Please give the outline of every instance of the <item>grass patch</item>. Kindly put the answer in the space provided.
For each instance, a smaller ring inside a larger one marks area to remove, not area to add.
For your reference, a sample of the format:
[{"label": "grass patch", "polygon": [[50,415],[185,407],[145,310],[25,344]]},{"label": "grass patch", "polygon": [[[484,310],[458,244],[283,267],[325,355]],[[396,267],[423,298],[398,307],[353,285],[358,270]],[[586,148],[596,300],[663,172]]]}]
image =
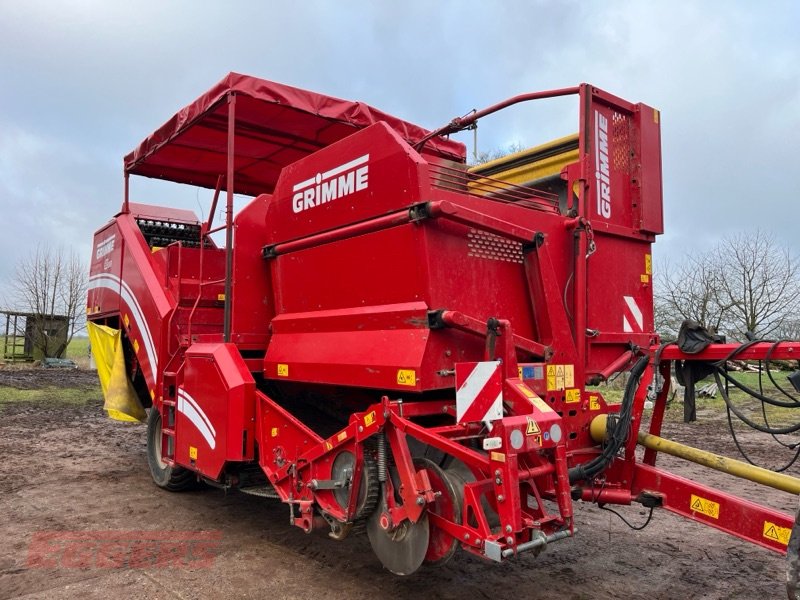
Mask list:
[{"label": "grass patch", "polygon": [[88,359],[89,353],[89,337],[73,337],[66,350],[66,358],[74,360],[79,359]]},{"label": "grass patch", "polygon": [[41,404],[82,406],[91,400],[96,400],[102,396],[99,385],[94,388],[61,388],[53,386],[49,386],[37,389],[19,389],[12,387],[0,386],[0,410],[7,405],[24,402]]},{"label": "grass patch", "polygon": [[[757,423],[763,424],[762,402],[736,387],[732,383],[728,385],[731,402],[746,416]],[[784,426],[800,422],[800,406],[793,408],[776,407],[765,403],[766,418],[770,426]],[[619,404],[622,400],[625,385],[622,375],[615,380],[595,386],[587,386],[587,391],[600,392],[608,404]],[[697,411],[726,419],[726,404],[719,392],[714,398],[697,396],[696,401]],[[681,392],[672,397],[672,390],[669,396],[673,398],[668,404],[667,419],[671,421],[680,421],[683,417],[683,396]],[[730,372],[733,379],[754,390],[759,391],[759,372]],[[761,376],[763,395],[781,401],[789,401],[789,399],[776,389],[764,371]],[[772,375],[776,382],[790,393],[800,397],[787,380],[787,372],[773,371]],[[696,390],[715,382],[713,375],[695,384]],[[739,420],[734,414],[734,422]]]},{"label": "grass patch", "polygon": [[[731,403],[747,417],[757,423],[764,424],[764,413],[770,426],[784,426],[800,422],[800,407],[780,407],[765,403],[754,397],[736,387],[733,383],[728,383],[728,393]],[[761,375],[762,389],[759,385],[759,372],[730,372],[731,378],[769,398],[784,402],[792,402],[774,386],[765,373]],[[695,400],[698,411],[724,416],[726,412],[726,404],[719,391],[715,398],[699,397]],[[778,384],[792,394],[798,396],[791,385],[786,379],[788,372],[773,372],[773,377]],[[710,376],[695,385],[696,389],[715,382],[714,376]],[[682,416],[682,398],[676,398],[671,407],[681,411]],[[724,390],[725,380],[721,377]],[[734,422],[739,420],[733,415]]]}]

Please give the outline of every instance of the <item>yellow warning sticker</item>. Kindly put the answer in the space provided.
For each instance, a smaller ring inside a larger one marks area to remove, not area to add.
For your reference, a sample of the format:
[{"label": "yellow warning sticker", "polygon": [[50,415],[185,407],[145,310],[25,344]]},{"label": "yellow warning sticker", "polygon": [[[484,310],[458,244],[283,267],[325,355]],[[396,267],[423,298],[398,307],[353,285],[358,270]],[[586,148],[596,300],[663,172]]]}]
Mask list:
[{"label": "yellow warning sticker", "polygon": [[225,294],[223,293],[219,294],[218,293],[217,300],[220,302],[224,302],[226,298]]},{"label": "yellow warning sticker", "polygon": [[397,378],[396,380],[398,385],[415,386],[416,384],[416,373],[414,370],[404,369],[399,369],[397,372]]},{"label": "yellow warning sticker", "polygon": [[279,428],[275,427],[272,427],[271,430],[271,437],[277,437],[279,433]]},{"label": "yellow warning sticker", "polygon": [[139,344],[137,339],[134,339],[133,344],[134,351],[138,354],[139,350]]},{"label": "yellow warning sticker", "polygon": [[763,525],[763,537],[778,542],[783,545],[788,545],[791,533],[791,529],[783,527],[769,521],[765,521]]},{"label": "yellow warning sticker", "polygon": [[364,420],[365,425],[368,426],[372,425],[375,421],[376,415],[375,411],[371,411],[365,415]]},{"label": "yellow warning sticker", "polygon": [[197,460],[198,453],[197,452],[197,448],[192,446],[189,446],[189,458],[192,460]]},{"label": "yellow warning sticker", "polygon": [[283,377],[288,377],[289,375],[289,368],[288,364],[279,364],[281,363],[277,364],[277,375]]},{"label": "yellow warning sticker", "polygon": [[645,254],[645,268],[644,273],[647,275],[652,275],[652,258],[651,254]]},{"label": "yellow warning sticker", "polygon": [[592,410],[599,410],[600,408],[600,404],[599,397],[596,395],[590,395],[589,398],[589,409]]},{"label": "yellow warning sticker", "polygon": [[719,519],[720,511],[720,504],[711,500],[697,496],[692,494],[690,498],[690,508],[693,512],[700,513],[704,515],[715,519]]},{"label": "yellow warning sticker", "polygon": [[520,366],[518,366],[518,378],[521,379],[523,378],[523,374],[522,367]]},{"label": "yellow warning sticker", "polygon": [[126,312],[123,317],[123,321],[125,325],[126,329],[130,327],[130,320],[128,315]]},{"label": "yellow warning sticker", "polygon": [[574,388],[572,389],[567,389],[565,392],[565,403],[574,403],[579,402],[581,397],[579,388]]},{"label": "yellow warning sticker", "polygon": [[558,389],[556,386],[556,365],[547,365],[547,372],[546,376],[547,384],[547,390],[549,391]]},{"label": "yellow warning sticker", "polygon": [[564,387],[567,388],[574,387],[574,365],[564,365]]},{"label": "yellow warning sticker", "polygon": [[527,385],[523,384],[517,384],[518,389],[527,397],[532,399],[532,398],[536,397],[536,395]]},{"label": "yellow warning sticker", "polygon": [[537,422],[531,417],[527,417],[527,423],[526,434],[528,436],[537,434],[541,432],[540,428]]},{"label": "yellow warning sticker", "polygon": [[333,447],[332,443],[328,441],[325,441],[325,444],[326,450],[330,451]]},{"label": "yellow warning sticker", "polygon": [[533,405],[543,412],[554,412],[552,408],[546,403],[526,385],[522,383],[516,384],[518,389],[526,396],[531,403]]},{"label": "yellow warning sticker", "polygon": [[640,274],[640,282],[643,283],[649,283],[650,276],[646,274],[642,274],[641,276]]},{"label": "yellow warning sticker", "polygon": [[340,442],[346,439],[347,437],[347,432],[345,431],[341,431],[337,436],[337,440]]},{"label": "yellow warning sticker", "polygon": [[569,387],[574,387],[574,365],[547,365],[547,391],[553,391],[562,390]]},{"label": "yellow warning sticker", "polygon": [[149,391],[151,398],[151,400],[154,400],[155,396],[155,394],[154,390],[150,389]]},{"label": "yellow warning sticker", "polygon": [[490,454],[490,458],[492,461],[501,462],[505,462],[506,458],[505,454],[503,453],[495,452],[491,452]]}]

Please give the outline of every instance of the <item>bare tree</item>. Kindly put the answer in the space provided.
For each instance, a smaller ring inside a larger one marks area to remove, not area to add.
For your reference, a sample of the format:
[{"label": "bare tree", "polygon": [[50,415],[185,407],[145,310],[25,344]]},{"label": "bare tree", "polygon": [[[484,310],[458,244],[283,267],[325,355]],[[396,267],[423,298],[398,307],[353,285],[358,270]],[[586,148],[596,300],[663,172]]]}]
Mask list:
[{"label": "bare tree", "polygon": [[[87,288],[87,270],[84,263],[73,250],[54,249],[46,245],[40,245],[16,265],[14,288],[17,307],[34,315],[34,345],[46,357],[57,357],[62,355],[73,336],[85,326],[85,315],[84,311]],[[69,325],[64,335],[52,335],[57,316],[65,316],[69,318]]]},{"label": "bare tree", "polygon": [[796,340],[800,340],[800,317],[795,316],[784,321],[774,337],[777,339]]},{"label": "bare tree", "polygon": [[761,337],[769,337],[778,331],[787,320],[795,317],[800,306],[800,264],[787,247],[780,246],[772,235],[760,230],[742,232],[725,238],[719,246],[718,257],[724,273],[717,288],[720,302],[731,306],[730,333],[741,339],[749,331]]},{"label": "bare tree", "polygon": [[497,148],[493,150],[478,152],[472,164],[475,166],[483,164],[503,157],[512,154],[519,152],[525,149],[520,142],[515,142],[504,148]]},{"label": "bare tree", "polygon": [[682,322],[687,319],[693,320],[710,329],[717,331],[723,328],[727,321],[732,307],[730,302],[722,300],[718,292],[721,280],[724,276],[715,258],[715,253],[686,256],[683,262],[674,267],[668,263],[663,263],[655,271],[655,318],[657,331],[666,339],[675,339]]},{"label": "bare tree", "polygon": [[666,338],[674,338],[683,319],[691,319],[710,329],[726,334],[733,339],[744,340],[748,331],[762,337],[769,337],[787,331],[795,323],[794,335],[785,337],[797,337],[797,315],[800,308],[800,264],[787,247],[781,246],[770,234],[757,230],[753,232],[743,232],[725,238],[709,252],[687,256],[675,268],[668,265],[656,272],[654,295],[657,330]]}]

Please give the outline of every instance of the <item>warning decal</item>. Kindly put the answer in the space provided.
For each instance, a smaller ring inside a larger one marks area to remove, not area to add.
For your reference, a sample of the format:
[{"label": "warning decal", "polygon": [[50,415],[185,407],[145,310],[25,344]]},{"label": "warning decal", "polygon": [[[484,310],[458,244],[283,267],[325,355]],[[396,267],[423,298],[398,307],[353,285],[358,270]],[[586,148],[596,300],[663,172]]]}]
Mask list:
[{"label": "warning decal", "polygon": [[537,434],[541,432],[540,428],[537,422],[533,418],[529,417],[527,419],[527,425],[526,434],[528,436]]},{"label": "warning decal", "polygon": [[711,500],[697,496],[692,494],[690,498],[690,508],[692,512],[699,513],[711,518],[719,519],[720,509],[720,504]]},{"label": "warning decal", "polygon": [[566,388],[574,387],[574,365],[547,365],[547,391],[554,391],[562,390]]},{"label": "warning decal", "polygon": [[283,377],[288,377],[289,373],[289,368],[288,364],[277,364],[277,375]]},{"label": "warning decal", "polygon": [[548,405],[525,384],[517,384],[517,388],[526,396],[531,403],[533,405],[541,411],[544,412],[556,412]]},{"label": "warning decal", "polygon": [[779,526],[766,520],[763,525],[763,537],[779,543],[785,546],[788,545],[791,533],[791,529]]},{"label": "warning decal", "polygon": [[397,384],[401,385],[412,386],[416,386],[416,373],[414,370],[402,369],[397,370]]},{"label": "warning decal", "polygon": [[595,395],[590,395],[589,398],[589,406],[590,410],[599,410],[600,406],[599,397]]},{"label": "warning decal", "polygon": [[580,401],[580,390],[576,388],[571,389],[567,389],[565,392],[565,403],[575,403]]}]

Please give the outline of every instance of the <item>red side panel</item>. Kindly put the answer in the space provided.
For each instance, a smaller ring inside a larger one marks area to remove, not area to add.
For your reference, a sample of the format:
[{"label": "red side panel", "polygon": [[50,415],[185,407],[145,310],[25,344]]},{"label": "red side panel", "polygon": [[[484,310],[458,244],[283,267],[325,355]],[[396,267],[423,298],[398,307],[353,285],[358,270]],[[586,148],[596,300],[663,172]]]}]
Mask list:
[{"label": "red side panel", "polygon": [[247,349],[257,348],[262,349],[266,347],[269,331],[269,323],[274,315],[274,305],[270,269],[270,264],[261,257],[261,249],[265,243],[264,224],[271,196],[265,194],[258,197],[241,210],[234,221],[233,272],[233,291],[231,317],[231,341]]},{"label": "red side panel", "polygon": [[641,221],[641,229],[647,233],[660,234],[664,232],[663,218],[661,146],[660,123],[660,111],[643,104],[638,104],[636,119],[640,135],[639,166],[639,180],[642,200]]},{"label": "red side panel", "polygon": [[145,378],[151,397],[155,396],[159,379],[159,364],[165,353],[163,346],[165,337],[162,325],[175,304],[174,296],[166,289],[166,275],[162,257],[154,257],[141,234],[134,214],[120,214],[110,225],[96,233],[90,275],[87,307],[92,311],[87,315],[92,321],[108,316],[117,316],[133,347]]},{"label": "red side panel", "polygon": [[266,221],[269,241],[274,244],[322,232],[397,210],[420,201],[420,188],[428,186],[427,163],[384,123],[378,123],[287,167],[282,172],[269,207]]},{"label": "red side panel", "polygon": [[586,214],[592,226],[595,249],[588,251],[586,292],[587,296],[587,312],[586,325],[588,331],[587,374],[592,375],[604,370],[624,353],[631,343],[645,347],[652,342],[654,334],[651,245],[662,228],[662,208],[660,138],[657,111],[644,105],[635,105],[596,88],[588,87],[582,145],[587,156]]},{"label": "red side panel", "polygon": [[179,464],[193,469],[215,479],[219,476],[226,461],[251,461],[254,457],[255,383],[235,345],[219,343],[215,344],[195,344],[186,351],[186,359],[178,379],[176,422],[175,461]]}]

